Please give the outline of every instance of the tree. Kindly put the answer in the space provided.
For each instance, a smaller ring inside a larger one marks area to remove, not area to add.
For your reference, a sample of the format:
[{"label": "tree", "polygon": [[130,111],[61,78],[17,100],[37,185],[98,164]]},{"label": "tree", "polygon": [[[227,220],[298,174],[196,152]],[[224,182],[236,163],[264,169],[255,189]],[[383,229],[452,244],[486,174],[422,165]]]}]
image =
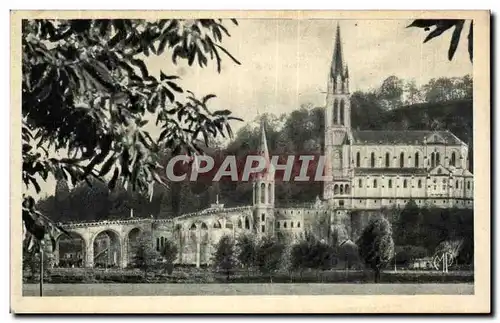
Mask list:
[{"label": "tree", "polygon": [[403,80],[393,75],[385,79],[382,84],[377,94],[378,97],[382,106],[385,107],[385,110],[391,110],[400,107],[402,103],[402,98],[404,87]]},{"label": "tree", "polygon": [[420,246],[408,245],[400,246],[395,247],[395,263],[403,265],[408,265],[412,260],[422,258],[427,256],[428,252],[426,248]]},{"label": "tree", "polygon": [[[465,21],[461,19],[417,19],[412,22],[408,27],[415,27],[422,28],[426,31],[429,31],[431,27],[435,27],[427,36],[424,41],[424,43],[434,38],[440,36],[444,32],[454,27],[454,29],[450,43],[448,54],[448,59],[451,61],[457,49],[460,38]],[[469,26],[468,41],[468,50],[469,56],[471,63],[473,60],[473,23],[472,19]]]},{"label": "tree", "polygon": [[246,268],[249,277],[250,272],[250,268],[255,264],[256,252],[257,247],[255,240],[252,235],[246,234],[242,234],[237,241],[236,246],[237,250],[237,258],[238,262]]},{"label": "tree", "polygon": [[389,221],[384,216],[380,215],[372,218],[370,222],[363,231],[357,243],[361,257],[364,261],[366,265],[370,267],[375,273],[375,282],[380,282],[380,274],[383,267],[392,259],[394,251],[394,243],[392,237],[392,230]]},{"label": "tree", "polygon": [[158,258],[159,254],[154,248],[154,244],[151,233],[143,233],[138,238],[137,243],[133,251],[132,263],[135,268],[141,269],[144,273],[144,277],[147,278],[148,271],[154,267],[157,263]]},{"label": "tree", "polygon": [[169,275],[172,274],[174,261],[177,259],[178,253],[178,249],[176,245],[171,241],[169,240],[165,240],[165,243],[163,247],[160,251],[160,254],[163,258],[166,264],[166,268]]},{"label": "tree", "polygon": [[230,276],[236,264],[235,254],[234,249],[234,242],[229,235],[223,235],[217,244],[215,253],[213,257],[213,265],[215,270],[222,272],[226,274],[226,280],[229,281]]},{"label": "tree", "polygon": [[273,238],[268,236],[265,236],[258,245],[256,261],[258,267],[261,273],[265,275],[269,275],[272,284],[272,279],[273,275],[279,268],[285,247],[283,245]]},{"label": "tree", "polygon": [[406,95],[406,98],[404,102],[405,105],[411,105],[423,102],[424,98],[422,93],[417,85],[415,80],[411,78],[411,80],[405,82],[404,85],[404,91]]},{"label": "tree", "polygon": [[[143,58],[169,51],[174,65],[179,60],[186,60],[190,66],[196,61],[201,68],[208,65],[208,58],[215,60],[219,73],[221,68],[221,53],[225,54],[237,64],[240,63],[220,44],[224,35],[231,36],[222,21],[209,19],[193,20],[166,19],[153,21],[122,19],[95,19],[58,20],[37,19],[22,21],[22,146],[23,166],[22,179],[28,190],[33,189],[38,193],[42,190],[38,182],[51,176],[58,180],[65,179],[74,186],[93,177],[106,182],[111,190],[120,177],[126,187],[150,194],[151,182],[165,183],[159,173],[161,168],[158,162],[160,152],[170,148],[175,154],[185,152],[191,154],[201,151],[203,143],[207,144],[210,137],[233,135],[228,121],[235,119],[229,110],[209,111],[206,103],[216,95],[210,94],[200,99],[179,85],[178,77],[161,70],[159,78],[150,74]],[[34,199],[26,193],[23,204],[23,220],[28,231],[36,237],[53,230],[54,224],[44,214],[36,213]],[[147,121],[156,116],[156,125],[161,131],[158,138],[153,138],[146,129]],[[65,158],[53,152],[58,150]]]}]

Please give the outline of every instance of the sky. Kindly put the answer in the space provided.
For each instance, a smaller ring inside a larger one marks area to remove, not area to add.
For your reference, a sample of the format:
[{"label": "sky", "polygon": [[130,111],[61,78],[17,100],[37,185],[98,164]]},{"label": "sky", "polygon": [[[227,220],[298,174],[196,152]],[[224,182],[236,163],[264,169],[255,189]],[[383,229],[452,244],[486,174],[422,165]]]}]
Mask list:
[{"label": "sky", "polygon": [[[174,65],[168,52],[162,56],[147,58],[146,63],[150,73],[158,77],[161,69],[168,75],[180,75],[179,85],[194,92],[198,97],[212,93],[218,96],[209,103],[209,109],[228,109],[245,121],[232,123],[232,128],[236,131],[246,123],[255,119],[259,114],[270,113],[277,115],[299,109],[302,104],[325,105],[327,79],[333,53],[336,25],[340,25],[344,59],[349,68],[351,93],[357,90],[365,91],[379,87],[384,79],[392,75],[405,79],[414,79],[418,85],[426,84],[431,78],[461,76],[472,73],[472,65],[469,60],[467,46],[468,22],[464,27],[459,46],[452,62],[447,59],[451,30],[425,44],[422,42],[428,33],[419,28],[406,28],[412,20],[316,20],[238,19],[238,27],[226,21],[231,37],[223,39],[222,45],[241,62],[239,66],[223,55],[222,72],[217,72],[215,61],[209,63],[208,67],[188,66],[187,62],[181,61]],[[55,187],[54,179],[41,184],[42,196],[53,195]],[[155,135],[156,129],[151,128],[151,134]]]},{"label": "sky", "polygon": [[[448,61],[447,54],[452,30],[446,32],[423,45],[427,32],[419,28],[406,28],[412,20],[315,20],[239,19],[239,26],[228,24],[231,37],[223,39],[223,46],[240,61],[242,65],[236,65],[228,58],[223,61],[221,74],[217,73],[215,63],[203,69],[196,66],[190,67],[184,62],[175,66],[169,57],[156,57],[148,61],[148,66],[156,75],[162,69],[181,76],[181,85],[199,95],[214,93],[218,96],[212,103],[214,109],[221,108],[230,110],[247,121],[254,119],[259,114],[271,112],[277,115],[298,109],[302,104],[311,103],[317,106],[325,105],[327,78],[332,56],[336,25],[340,24],[344,58],[349,67],[351,92],[379,87],[384,79],[391,75],[406,79],[414,79],[418,85],[426,84],[431,78],[461,76],[472,73],[472,65],[469,60],[467,46],[468,23],[464,28],[460,44],[453,61]],[[243,123],[234,124],[237,129]]]}]

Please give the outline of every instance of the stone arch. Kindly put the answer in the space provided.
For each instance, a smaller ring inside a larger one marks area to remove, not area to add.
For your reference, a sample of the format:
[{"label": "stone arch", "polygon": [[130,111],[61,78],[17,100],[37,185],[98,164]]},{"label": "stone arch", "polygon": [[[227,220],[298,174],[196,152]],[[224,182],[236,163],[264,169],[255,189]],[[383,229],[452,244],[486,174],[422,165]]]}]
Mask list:
[{"label": "stone arch", "polygon": [[334,195],[340,194],[339,193],[339,187],[336,183],[334,186]]},{"label": "stone arch", "polygon": [[56,251],[55,253],[56,257],[55,261],[55,265],[59,267],[84,267],[86,264],[86,253],[87,243],[84,238],[80,233],[73,231],[68,232],[69,236],[65,234],[59,235],[56,240]]},{"label": "stone arch", "polygon": [[178,248],[178,257],[179,263],[183,263],[183,256],[184,252],[183,251],[185,244],[184,240],[183,227],[180,223],[178,223],[174,226],[173,237],[173,238]]},{"label": "stone arch", "polygon": [[248,216],[245,216],[245,229],[250,230],[251,228],[251,224],[250,220]]},{"label": "stone arch", "polygon": [[345,125],[345,103],[343,99],[341,99],[340,102],[340,123],[341,125]]},{"label": "stone arch", "polygon": [[219,220],[215,220],[213,224],[213,228],[216,229],[221,229],[222,227],[222,225],[220,221]]},{"label": "stone arch", "polygon": [[340,189],[340,193],[341,195],[344,194],[344,185],[339,185]]},{"label": "stone arch", "polygon": [[450,166],[456,166],[456,153],[453,151],[451,155],[450,164]]},{"label": "stone arch", "polygon": [[333,111],[333,124],[338,124],[338,100],[336,99],[334,100]]},{"label": "stone arch", "polygon": [[[135,227],[128,231],[128,232],[126,236],[127,254],[128,261],[126,262],[130,263],[134,257],[136,253],[136,248],[138,247],[140,235],[142,234],[142,230],[138,227]],[[163,246],[164,245],[160,242],[162,241],[157,241],[156,250],[160,251]]]},{"label": "stone arch", "polygon": [[96,234],[92,240],[92,244],[94,261],[94,267],[103,267],[107,268],[120,266],[122,259],[122,240],[118,232],[112,229],[104,229]]}]

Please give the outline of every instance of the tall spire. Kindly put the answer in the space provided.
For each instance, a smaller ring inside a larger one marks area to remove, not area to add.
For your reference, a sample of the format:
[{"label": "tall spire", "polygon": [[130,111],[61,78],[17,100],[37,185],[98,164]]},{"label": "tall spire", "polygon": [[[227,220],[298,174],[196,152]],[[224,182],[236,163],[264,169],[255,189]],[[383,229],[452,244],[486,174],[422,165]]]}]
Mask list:
[{"label": "tall spire", "polygon": [[269,161],[269,153],[267,143],[266,133],[265,132],[264,119],[262,119],[261,122],[260,126],[261,136],[260,147],[259,152],[266,160],[266,162]]},{"label": "tall spire", "polygon": [[336,76],[340,75],[343,79],[344,75],[344,65],[342,49],[342,45],[340,33],[340,26],[337,22],[335,45],[332,60],[331,70],[331,74],[332,78],[336,78]]}]

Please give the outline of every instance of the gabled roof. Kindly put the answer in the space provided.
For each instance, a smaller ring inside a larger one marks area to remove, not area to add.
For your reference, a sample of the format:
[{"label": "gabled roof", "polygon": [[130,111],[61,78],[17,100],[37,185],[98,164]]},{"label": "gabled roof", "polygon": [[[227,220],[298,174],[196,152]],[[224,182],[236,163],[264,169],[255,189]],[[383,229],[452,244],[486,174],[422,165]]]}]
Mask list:
[{"label": "gabled roof", "polygon": [[422,145],[426,142],[430,144],[429,139],[437,139],[441,138],[448,145],[462,145],[464,143],[449,131],[412,130],[397,131],[381,130],[354,130],[352,132],[354,144],[391,144]]},{"label": "gabled roof", "polygon": [[443,166],[442,165],[438,165],[429,171],[429,175],[435,176],[438,175],[450,175],[451,171]]}]

